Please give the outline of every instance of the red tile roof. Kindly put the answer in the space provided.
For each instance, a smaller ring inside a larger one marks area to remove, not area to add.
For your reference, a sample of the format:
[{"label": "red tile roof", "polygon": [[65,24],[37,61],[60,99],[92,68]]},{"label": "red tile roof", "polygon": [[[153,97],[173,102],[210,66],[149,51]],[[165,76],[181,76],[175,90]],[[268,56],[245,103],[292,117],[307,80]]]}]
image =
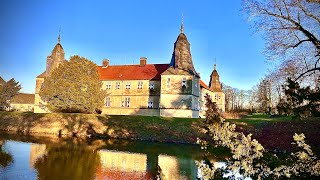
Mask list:
[{"label": "red tile roof", "polygon": [[204,88],[210,91],[211,91],[209,87],[201,80],[200,81],[200,87]]},{"label": "red tile roof", "polygon": [[165,71],[169,66],[169,64],[146,64],[145,66],[135,65],[123,65],[109,66],[105,68],[101,66],[97,66],[100,77],[100,80],[160,80],[161,78],[161,73]]}]

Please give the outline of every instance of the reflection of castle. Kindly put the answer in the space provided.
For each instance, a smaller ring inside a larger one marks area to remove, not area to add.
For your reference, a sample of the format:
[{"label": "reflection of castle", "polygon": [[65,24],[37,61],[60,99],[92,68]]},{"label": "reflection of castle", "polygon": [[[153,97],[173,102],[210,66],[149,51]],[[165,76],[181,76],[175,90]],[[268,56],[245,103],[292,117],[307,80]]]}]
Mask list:
[{"label": "reflection of castle", "polygon": [[[196,175],[197,168],[193,160],[189,159],[180,159],[176,157],[172,156],[165,155],[159,154],[155,159],[146,154],[126,152],[113,151],[107,150],[99,150],[100,160],[100,165],[97,169],[96,175],[96,179],[151,179],[157,172],[157,167],[161,168],[161,174],[167,179],[173,180],[178,179],[187,179],[191,177]],[[156,171],[151,170],[152,166]]]},{"label": "reflection of castle", "polygon": [[[185,117],[191,117],[196,118],[203,114],[204,106],[205,102],[203,96],[208,93],[218,105],[220,109],[224,111],[225,107],[224,93],[222,92],[218,74],[215,67],[212,73],[209,87],[201,80],[199,75],[194,68],[190,48],[190,44],[184,32],[184,27],[182,23],[180,32],[175,43],[170,64],[147,64],[147,58],[141,57],[139,65],[109,65],[109,60],[103,60],[102,66],[97,67],[104,88],[107,92],[107,96],[105,100],[105,105],[102,109],[102,113],[106,114],[115,115],[123,114],[124,115],[143,115],[162,116]],[[41,101],[39,94],[40,88],[46,77],[50,76],[53,70],[65,61],[64,55],[64,51],[60,43],[60,36],[57,44],[54,48],[51,55],[47,57],[47,62],[46,71],[39,75],[36,79],[35,103],[34,112],[38,113],[47,112],[45,108],[40,105],[45,103]]]},{"label": "reflection of castle", "polygon": [[120,152],[116,151],[104,150],[100,150],[98,151],[101,161],[100,160],[101,165],[97,168],[96,177],[96,179],[150,179],[150,174],[148,174],[147,169],[147,155],[138,153]]},{"label": "reflection of castle", "polygon": [[34,168],[34,166],[38,159],[42,157],[46,154],[46,145],[44,144],[31,144],[30,151],[30,157],[29,161],[30,167]]}]

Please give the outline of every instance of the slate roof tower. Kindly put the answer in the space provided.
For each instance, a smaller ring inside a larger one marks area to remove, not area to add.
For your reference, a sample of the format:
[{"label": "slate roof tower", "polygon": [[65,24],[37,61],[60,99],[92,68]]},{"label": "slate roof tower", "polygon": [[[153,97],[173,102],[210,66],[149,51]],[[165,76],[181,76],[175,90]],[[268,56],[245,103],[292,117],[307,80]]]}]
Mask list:
[{"label": "slate roof tower", "polygon": [[190,44],[185,34],[184,33],[184,25],[182,22],[180,29],[180,33],[177,38],[177,39],[174,44],[174,48],[171,59],[170,66],[167,71],[162,74],[166,74],[187,75],[187,74],[194,75],[199,77],[195,69],[193,64],[192,57],[190,49]]},{"label": "slate roof tower", "polygon": [[65,61],[65,53],[63,48],[61,44],[60,43],[60,33],[58,37],[58,42],[53,49],[51,55],[49,56],[47,56],[46,71],[46,76],[49,76],[55,68],[56,68],[62,63]]},{"label": "slate roof tower", "polygon": [[51,55],[47,56],[46,63],[46,70],[42,73],[36,77],[35,99],[34,103],[35,101],[34,112],[37,113],[42,113],[49,112],[44,105],[46,103],[41,100],[39,93],[42,85],[45,80],[46,77],[50,76],[54,69],[55,69],[61,64],[66,61],[65,58],[65,53],[63,48],[61,44],[60,43],[60,34],[59,32],[58,41],[57,43],[54,47],[51,53]]},{"label": "slate roof tower", "polygon": [[161,74],[161,83],[160,106],[160,116],[189,117],[195,118],[199,117],[199,107],[200,86],[199,84],[200,78],[195,69],[193,64],[190,47],[190,44],[184,32],[184,24],[182,23],[180,28],[180,32],[174,45],[171,61],[168,69]]},{"label": "slate roof tower", "polygon": [[222,92],[222,89],[221,84],[219,79],[219,75],[216,69],[216,64],[214,64],[214,69],[210,77],[209,87],[210,89],[211,90],[215,92]]}]

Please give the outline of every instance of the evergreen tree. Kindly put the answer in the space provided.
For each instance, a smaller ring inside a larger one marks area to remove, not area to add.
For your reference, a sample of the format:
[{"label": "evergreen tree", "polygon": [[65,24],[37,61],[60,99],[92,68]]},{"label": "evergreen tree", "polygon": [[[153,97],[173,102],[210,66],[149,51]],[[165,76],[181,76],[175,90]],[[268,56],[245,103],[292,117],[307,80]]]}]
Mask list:
[{"label": "evergreen tree", "polygon": [[20,86],[18,81],[17,83],[13,78],[11,79],[2,85],[0,85],[0,110],[4,110],[9,107],[10,107],[10,101],[14,96],[18,94],[21,88],[21,84]]},{"label": "evergreen tree", "polygon": [[319,117],[320,115],[320,91],[319,87],[312,89],[308,86],[304,88],[300,87],[299,83],[294,81],[289,78],[288,77],[287,84],[285,87],[285,90],[286,100],[283,106],[288,108],[292,108],[293,113],[299,118],[304,117],[312,116]]},{"label": "evergreen tree", "polygon": [[50,111],[55,112],[70,112],[93,113],[99,111],[103,104],[106,93],[101,89],[102,85],[101,81],[99,79],[99,75],[96,68],[96,64],[86,58],[75,55],[70,58],[70,61],[66,61],[53,71],[51,75],[45,79],[40,91],[40,97],[47,103],[47,107]]}]

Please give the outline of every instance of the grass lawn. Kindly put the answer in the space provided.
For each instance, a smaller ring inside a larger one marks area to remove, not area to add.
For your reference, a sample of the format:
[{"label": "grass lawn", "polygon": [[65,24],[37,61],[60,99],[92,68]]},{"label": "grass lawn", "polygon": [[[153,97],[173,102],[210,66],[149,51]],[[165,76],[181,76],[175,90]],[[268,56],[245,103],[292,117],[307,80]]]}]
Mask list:
[{"label": "grass lawn", "polygon": [[246,134],[250,133],[266,148],[270,150],[291,151],[296,150],[296,146],[292,144],[293,140],[293,135],[296,133],[304,133],[306,137],[306,142],[310,144],[317,153],[320,154],[320,118],[309,119],[301,120],[293,120],[291,116],[286,116],[270,117],[270,115],[262,114],[254,114],[245,117],[241,119],[229,119],[226,121],[237,124],[237,130],[245,133]]},{"label": "grass lawn", "polygon": [[[124,139],[129,139],[153,141],[164,142],[187,143],[195,143],[198,137],[202,138],[206,137],[198,131],[202,120],[197,118],[187,118],[157,117],[141,116],[118,116],[87,114],[63,113],[39,114],[15,112],[0,112],[0,130],[7,131],[27,133],[40,133],[59,134],[59,132],[66,134],[86,134],[89,129],[100,136]],[[291,117],[285,116],[271,118],[270,116],[262,114],[253,114],[240,119],[228,119],[227,121],[237,124],[237,130],[246,134],[251,133],[266,149],[271,150],[276,149],[282,151],[287,151],[296,150],[294,145],[291,144],[295,133],[304,133],[306,137],[306,141],[314,148],[317,154],[320,154],[320,119],[298,120],[292,120]]]},{"label": "grass lawn", "polygon": [[74,134],[81,135],[85,135],[89,131],[102,137],[106,137],[126,139],[132,139],[153,141],[166,142],[191,143],[196,143],[198,137],[204,136],[200,134],[198,129],[201,119],[195,118],[183,118],[161,117],[141,116],[105,115],[72,113],[48,113],[40,114],[17,112],[0,112],[0,130],[4,131],[21,132],[26,134],[31,133],[31,134],[38,133],[58,134],[60,133],[70,135]]},{"label": "grass lawn", "polygon": [[167,142],[180,142],[182,143],[191,142],[195,143],[198,136],[199,136],[198,129],[201,119],[185,118],[162,117],[140,116],[125,116],[115,115],[106,117],[100,114],[97,119],[103,120],[105,125],[111,128],[107,129],[108,134],[109,133],[123,134],[128,137],[138,137],[138,139],[147,140]]}]

